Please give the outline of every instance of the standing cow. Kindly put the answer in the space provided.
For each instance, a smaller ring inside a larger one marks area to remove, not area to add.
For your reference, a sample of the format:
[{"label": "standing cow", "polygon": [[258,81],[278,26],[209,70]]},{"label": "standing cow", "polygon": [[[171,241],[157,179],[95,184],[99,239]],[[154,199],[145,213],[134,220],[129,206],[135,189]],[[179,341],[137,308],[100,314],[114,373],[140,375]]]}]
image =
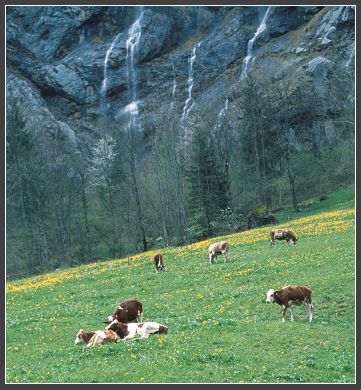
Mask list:
[{"label": "standing cow", "polygon": [[166,270],[166,267],[164,263],[164,259],[162,254],[161,253],[157,253],[153,255],[152,260],[154,264],[154,266],[156,273],[161,272]]},{"label": "standing cow", "polygon": [[142,304],[139,300],[135,299],[127,299],[119,304],[114,314],[108,317],[107,321],[104,323],[110,323],[115,320],[123,323],[127,323],[135,320],[139,322],[142,322],[143,315],[143,311]]},{"label": "standing cow", "polygon": [[280,229],[274,229],[270,231],[271,241],[270,240],[271,245],[275,245],[275,240],[285,240],[293,245],[296,245],[297,241],[297,239],[291,229],[287,228],[282,228]]},{"label": "standing cow", "polygon": [[226,241],[222,241],[220,242],[214,243],[210,245],[208,250],[209,260],[210,263],[213,263],[214,258],[221,254],[223,254],[224,258],[224,262],[226,262],[229,251],[228,243]]},{"label": "standing cow", "polygon": [[291,305],[296,304],[296,305],[305,304],[307,308],[309,317],[309,322],[313,321],[312,320],[313,312],[313,308],[311,295],[311,291],[308,287],[302,286],[289,286],[291,285],[283,287],[282,289],[276,291],[271,288],[267,293],[266,303],[273,303],[275,302],[282,306],[282,322],[285,322],[285,314],[288,308],[290,308],[291,317],[291,321],[295,320],[294,319],[292,311],[290,307]]}]

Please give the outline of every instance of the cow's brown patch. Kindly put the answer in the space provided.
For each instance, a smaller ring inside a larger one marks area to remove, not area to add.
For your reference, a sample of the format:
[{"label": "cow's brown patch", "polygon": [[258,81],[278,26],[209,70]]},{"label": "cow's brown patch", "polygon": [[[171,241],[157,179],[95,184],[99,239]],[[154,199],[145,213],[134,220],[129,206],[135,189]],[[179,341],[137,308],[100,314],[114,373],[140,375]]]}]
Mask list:
[{"label": "cow's brown patch", "polygon": [[169,329],[165,326],[161,325],[159,327],[159,333],[162,333],[167,334],[168,330]]},{"label": "cow's brown patch", "polygon": [[87,345],[88,343],[93,336],[94,336],[95,332],[90,332],[82,331],[79,335],[78,337],[83,340]]},{"label": "cow's brown patch", "polygon": [[[119,304],[115,312],[112,317],[114,318],[112,319],[117,319],[119,322],[126,323],[136,320],[138,316],[138,313],[143,313],[142,304],[141,302],[136,299],[128,299]],[[107,320],[106,323],[111,323],[112,321]]]},{"label": "cow's brown patch", "polygon": [[108,329],[113,331],[122,339],[128,335],[130,333],[128,329],[128,325],[120,322],[115,322],[109,326]]}]

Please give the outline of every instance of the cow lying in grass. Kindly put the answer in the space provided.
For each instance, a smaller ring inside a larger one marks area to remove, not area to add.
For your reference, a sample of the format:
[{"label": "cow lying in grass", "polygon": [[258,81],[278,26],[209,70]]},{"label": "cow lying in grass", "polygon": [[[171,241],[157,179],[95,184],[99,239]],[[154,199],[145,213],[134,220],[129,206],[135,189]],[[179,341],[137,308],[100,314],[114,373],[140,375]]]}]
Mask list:
[{"label": "cow lying in grass", "polygon": [[166,267],[164,263],[164,259],[162,254],[160,253],[155,253],[152,258],[154,265],[154,266],[156,273],[161,272],[166,270]]},{"label": "cow lying in grass", "polygon": [[287,228],[283,228],[281,229],[274,229],[270,231],[271,241],[270,243],[273,245],[275,244],[275,240],[285,240],[293,245],[296,245],[297,241],[297,239],[291,229]]},{"label": "cow lying in grass", "polygon": [[210,245],[208,250],[209,260],[210,263],[213,263],[214,258],[221,254],[223,254],[224,258],[224,263],[225,261],[226,263],[229,250],[228,244],[226,241],[222,241],[220,242],[214,243]]},{"label": "cow lying in grass", "polygon": [[114,314],[108,317],[107,321],[104,323],[110,323],[115,320],[125,323],[136,320],[136,321],[141,322],[143,318],[143,311],[142,304],[139,300],[135,299],[129,299],[120,303],[116,310]]},{"label": "cow lying in grass", "polygon": [[271,288],[267,293],[266,303],[273,303],[275,302],[282,306],[282,322],[285,322],[285,314],[288,308],[290,308],[291,317],[291,321],[295,320],[290,306],[294,304],[300,305],[301,304],[305,304],[308,310],[309,322],[313,321],[312,320],[313,312],[313,308],[311,296],[312,291],[308,288],[303,286],[286,286],[281,289],[276,291]]},{"label": "cow lying in grass", "polygon": [[156,322],[151,322],[131,323],[125,324],[116,320],[115,320],[105,328],[111,330],[117,333],[119,338],[124,340],[134,338],[147,338],[153,334],[159,334],[164,333],[165,335],[168,331],[168,328],[165,326]]},{"label": "cow lying in grass", "polygon": [[75,344],[86,343],[88,348],[89,347],[93,346],[96,344],[104,344],[108,342],[115,342],[120,339],[119,338],[118,334],[112,330],[105,329],[96,331],[94,332],[87,332],[82,329],[78,332],[78,333],[75,340]]}]

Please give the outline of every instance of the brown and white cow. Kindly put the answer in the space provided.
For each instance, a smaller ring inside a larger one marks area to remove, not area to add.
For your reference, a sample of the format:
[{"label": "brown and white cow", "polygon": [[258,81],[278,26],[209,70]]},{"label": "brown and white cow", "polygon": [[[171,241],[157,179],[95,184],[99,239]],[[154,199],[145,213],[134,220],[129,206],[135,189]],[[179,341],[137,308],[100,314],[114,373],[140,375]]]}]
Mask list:
[{"label": "brown and white cow", "polygon": [[224,258],[224,262],[226,262],[229,251],[228,243],[225,241],[219,241],[221,242],[214,243],[210,245],[208,250],[209,260],[210,263],[213,263],[214,258],[221,254],[223,254]]},{"label": "brown and white cow", "polygon": [[116,342],[120,338],[116,332],[115,331],[106,329],[100,330],[93,332],[87,332],[82,329],[77,333],[77,335],[75,340],[75,344],[86,343],[88,348],[89,347],[93,346],[96,344],[104,344],[108,342]]},{"label": "brown and white cow", "polygon": [[275,240],[285,240],[293,245],[296,245],[297,239],[291,229],[287,228],[282,228],[280,229],[274,229],[270,231],[271,240],[271,244],[275,244]]},{"label": "brown and white cow", "polygon": [[164,259],[162,254],[161,253],[157,253],[153,255],[152,260],[153,260],[154,266],[156,273],[167,270],[166,269],[166,267],[164,263]]},{"label": "brown and white cow", "polygon": [[168,332],[168,328],[164,325],[160,324],[156,322],[149,322],[131,323],[125,324],[116,320],[115,319],[112,323],[107,326],[107,329],[111,330],[117,333],[120,339],[124,340],[134,338],[147,338],[153,334],[165,334]]},{"label": "brown and white cow", "polygon": [[108,317],[106,323],[110,323],[116,319],[120,322],[125,323],[136,320],[136,321],[141,322],[143,318],[143,311],[142,304],[139,300],[135,299],[129,299],[120,303],[117,308],[114,314]]},{"label": "brown and white cow", "polygon": [[295,320],[294,319],[291,307],[290,306],[294,304],[300,305],[301,304],[305,304],[308,310],[309,322],[313,321],[312,320],[313,312],[313,308],[311,296],[311,291],[308,287],[302,286],[286,286],[281,289],[276,291],[271,288],[267,293],[266,303],[273,303],[275,302],[282,306],[282,322],[285,322],[285,315],[287,308],[290,308],[291,317],[291,321]]}]

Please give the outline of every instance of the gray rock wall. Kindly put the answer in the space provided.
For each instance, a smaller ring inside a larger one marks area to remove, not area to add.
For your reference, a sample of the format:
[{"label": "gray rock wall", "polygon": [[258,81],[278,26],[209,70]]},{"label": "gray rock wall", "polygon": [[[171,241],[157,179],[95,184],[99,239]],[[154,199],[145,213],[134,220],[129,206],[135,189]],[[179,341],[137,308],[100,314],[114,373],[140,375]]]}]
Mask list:
[{"label": "gray rock wall", "polygon": [[[116,121],[123,109],[130,103],[129,78],[129,67],[126,60],[129,28],[143,10],[143,15],[140,22],[140,38],[134,53],[135,84],[141,121],[146,122],[147,113],[160,103],[168,104],[173,98],[174,116],[181,118],[183,106],[188,94],[189,59],[193,46],[201,41],[193,67],[193,85],[192,94],[195,104],[202,105],[212,101],[215,107],[221,107],[231,87],[238,84],[249,40],[254,37],[266,8],[259,7],[7,7],[7,96],[21,96],[26,101],[31,112],[44,118],[49,129],[53,126],[67,134],[72,143],[76,142],[77,134],[88,129],[90,134],[99,132],[99,119],[106,116],[108,121]],[[329,68],[337,67],[352,75],[354,71],[354,7],[272,7],[264,32],[258,36],[253,48],[254,59],[251,72],[260,72],[271,77],[286,71],[304,72],[314,78],[316,91],[326,97],[329,90]],[[104,60],[112,42],[113,47],[108,59],[106,92],[102,96],[101,89],[104,78]],[[176,92],[172,94],[174,82],[176,83]],[[353,84],[349,92],[353,94]]]}]

